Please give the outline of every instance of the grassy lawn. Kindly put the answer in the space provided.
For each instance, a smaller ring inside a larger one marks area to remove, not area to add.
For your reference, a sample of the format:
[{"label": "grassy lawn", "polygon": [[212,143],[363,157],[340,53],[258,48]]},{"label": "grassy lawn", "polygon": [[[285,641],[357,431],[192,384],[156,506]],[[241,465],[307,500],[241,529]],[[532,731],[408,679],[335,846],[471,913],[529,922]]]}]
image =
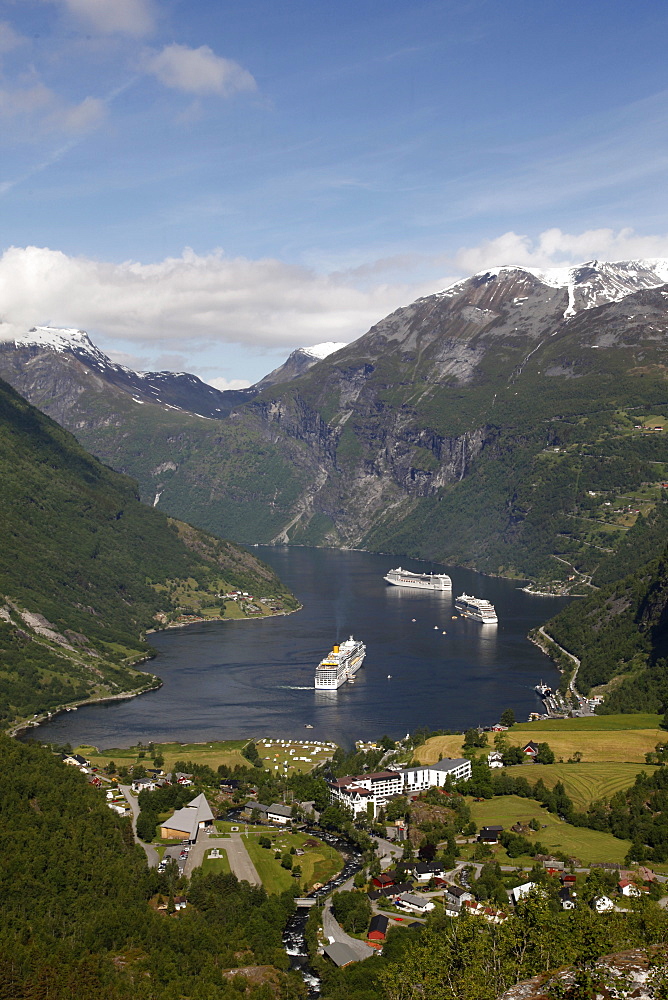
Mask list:
[{"label": "grassy lawn", "polygon": [[218,832],[226,835],[232,832],[233,827],[236,832],[244,833],[246,830],[256,832],[267,832],[267,827],[259,825],[254,825],[250,823],[246,824],[243,820],[234,822],[219,820],[215,820],[214,824]]},{"label": "grassy lawn", "polygon": [[203,862],[201,867],[204,874],[213,873],[230,873],[231,870],[227,854],[224,848],[217,845],[222,854],[222,858],[214,858],[212,859],[208,857],[209,851]]},{"label": "grassy lawn", "polygon": [[[163,770],[170,771],[177,760],[189,760],[209,766],[215,771],[221,763],[231,767],[239,765],[248,767],[248,761],[242,756],[241,751],[249,740],[228,740],[203,743],[154,743],[154,754],[160,752],[164,758]],[[94,766],[103,767],[113,760],[117,766],[129,766],[140,764],[148,768],[152,767],[152,756],[145,747],[113,748],[102,751],[95,747],[82,745],[74,751],[89,759]]]},{"label": "grassy lawn", "polygon": [[[469,799],[473,821],[479,826],[492,825],[502,825],[506,831],[518,821],[526,823],[534,817],[541,823],[541,829],[532,835],[532,840],[538,840],[550,851],[559,851],[579,859],[584,863],[605,861],[612,862],[623,862],[631,842],[618,839],[607,833],[572,826],[562,821],[542,808],[539,803],[513,795],[497,797],[479,802]],[[504,848],[492,848],[496,861],[512,864],[531,863],[531,858],[508,859]]]},{"label": "grassy lawn", "polygon": [[552,788],[559,780],[563,783],[567,793],[578,810],[586,810],[591,803],[599,799],[609,799],[618,791],[627,788],[635,782],[636,775],[640,772],[651,773],[655,770],[655,766],[623,763],[582,763],[578,764],[556,764],[530,768],[523,766],[514,766],[506,769],[512,777],[527,777],[531,783],[541,777],[548,788]]},{"label": "grassy lawn", "polygon": [[[259,834],[245,837],[244,843],[266,890],[270,893],[278,893],[292,888],[297,883],[301,888],[305,884],[310,888],[316,883],[325,883],[343,867],[343,859],[337,850],[318,840],[318,846],[313,848],[303,848],[304,843],[315,838],[303,834],[282,832],[272,837],[272,848],[268,849],[258,846]],[[293,856],[293,865],[301,865],[302,873],[300,879],[294,879],[290,871],[282,868],[280,861],[274,858],[275,851],[289,851],[293,846],[297,849],[302,848],[306,853],[302,856]],[[269,835],[265,828],[264,835]]]},{"label": "grassy lawn", "polygon": [[[662,717],[655,715],[628,715],[598,716],[580,719],[546,720],[540,722],[515,725],[505,734],[512,745],[532,740],[538,742],[548,742],[557,757],[566,760],[578,751],[583,755],[583,761],[590,763],[644,763],[646,752],[654,749],[656,744],[668,741],[668,733],[658,727]],[[432,763],[444,757],[461,757],[463,737],[459,735],[433,737],[415,751],[414,756],[421,763]],[[490,748],[493,748],[493,737],[490,733]]]}]

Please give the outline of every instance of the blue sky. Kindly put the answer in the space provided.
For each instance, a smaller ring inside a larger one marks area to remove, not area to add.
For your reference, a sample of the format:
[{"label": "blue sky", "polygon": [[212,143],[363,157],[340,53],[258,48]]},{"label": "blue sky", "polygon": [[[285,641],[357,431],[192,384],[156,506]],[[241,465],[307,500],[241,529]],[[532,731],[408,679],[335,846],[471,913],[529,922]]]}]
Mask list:
[{"label": "blue sky", "polygon": [[220,0],[4,0],[0,5],[0,253],[0,309],[5,337],[38,323],[87,328],[101,347],[135,367],[186,368],[219,385],[260,378],[294,346],[353,339],[391,310],[473,271],[498,263],[560,264],[598,257],[668,256],[666,185],[668,153],[667,5],[661,3],[458,0],[435,2]]}]

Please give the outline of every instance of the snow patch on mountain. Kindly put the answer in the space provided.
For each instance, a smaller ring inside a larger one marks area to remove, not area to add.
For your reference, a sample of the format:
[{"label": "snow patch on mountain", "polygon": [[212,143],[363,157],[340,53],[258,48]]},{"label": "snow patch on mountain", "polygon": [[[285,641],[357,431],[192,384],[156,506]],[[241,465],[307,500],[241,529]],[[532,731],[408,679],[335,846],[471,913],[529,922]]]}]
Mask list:
[{"label": "snow patch on mountain", "polygon": [[302,352],[315,358],[321,360],[333,353],[347,346],[347,342],[323,342],[323,343],[307,347],[299,348]]}]

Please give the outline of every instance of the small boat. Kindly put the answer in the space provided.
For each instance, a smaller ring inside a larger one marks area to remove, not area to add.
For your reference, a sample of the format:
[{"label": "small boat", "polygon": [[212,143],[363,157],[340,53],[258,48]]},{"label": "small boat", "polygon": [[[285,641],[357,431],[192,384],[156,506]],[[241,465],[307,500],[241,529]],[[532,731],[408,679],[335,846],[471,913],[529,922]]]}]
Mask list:
[{"label": "small boat", "polygon": [[387,679],[391,679],[393,675],[389,674],[387,675]]},{"label": "small boat", "polygon": [[305,724],[304,728],[309,729],[313,729],[314,727],[310,724]]},{"label": "small boat", "polygon": [[455,620],[459,617],[457,615],[453,615],[452,618],[454,620]]},{"label": "small boat", "polygon": [[435,630],[438,630],[438,626],[436,624],[434,627]]},{"label": "small boat", "polygon": [[416,620],[414,617],[412,620],[413,624],[414,622],[415,624]]},{"label": "small boat", "polygon": [[447,633],[448,632],[444,631],[443,630],[442,635],[446,635]]}]

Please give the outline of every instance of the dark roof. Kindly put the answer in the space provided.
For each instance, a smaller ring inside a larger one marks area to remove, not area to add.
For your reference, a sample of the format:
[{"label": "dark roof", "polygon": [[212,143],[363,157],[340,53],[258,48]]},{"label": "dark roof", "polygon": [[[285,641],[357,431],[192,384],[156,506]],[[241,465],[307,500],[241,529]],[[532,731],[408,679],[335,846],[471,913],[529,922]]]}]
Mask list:
[{"label": "dark roof", "polygon": [[497,825],[486,826],[481,828],[481,833],[488,832],[496,832],[498,833],[503,832],[503,826]]},{"label": "dark roof", "polygon": [[453,885],[449,885],[447,888],[447,893],[452,896],[458,899],[465,895],[472,895],[469,890]]},{"label": "dark roof", "polygon": [[529,748],[535,751],[538,751],[538,744],[533,741],[529,741],[528,743],[524,744],[523,749],[524,750],[528,749]]},{"label": "dark roof", "polygon": [[369,928],[369,933],[375,931],[379,931],[383,933],[386,933],[389,921],[387,917],[383,915],[376,915],[372,917]]},{"label": "dark roof", "polygon": [[422,863],[415,865],[414,870],[416,874],[436,874],[441,873],[445,870],[443,864],[439,863]]}]

